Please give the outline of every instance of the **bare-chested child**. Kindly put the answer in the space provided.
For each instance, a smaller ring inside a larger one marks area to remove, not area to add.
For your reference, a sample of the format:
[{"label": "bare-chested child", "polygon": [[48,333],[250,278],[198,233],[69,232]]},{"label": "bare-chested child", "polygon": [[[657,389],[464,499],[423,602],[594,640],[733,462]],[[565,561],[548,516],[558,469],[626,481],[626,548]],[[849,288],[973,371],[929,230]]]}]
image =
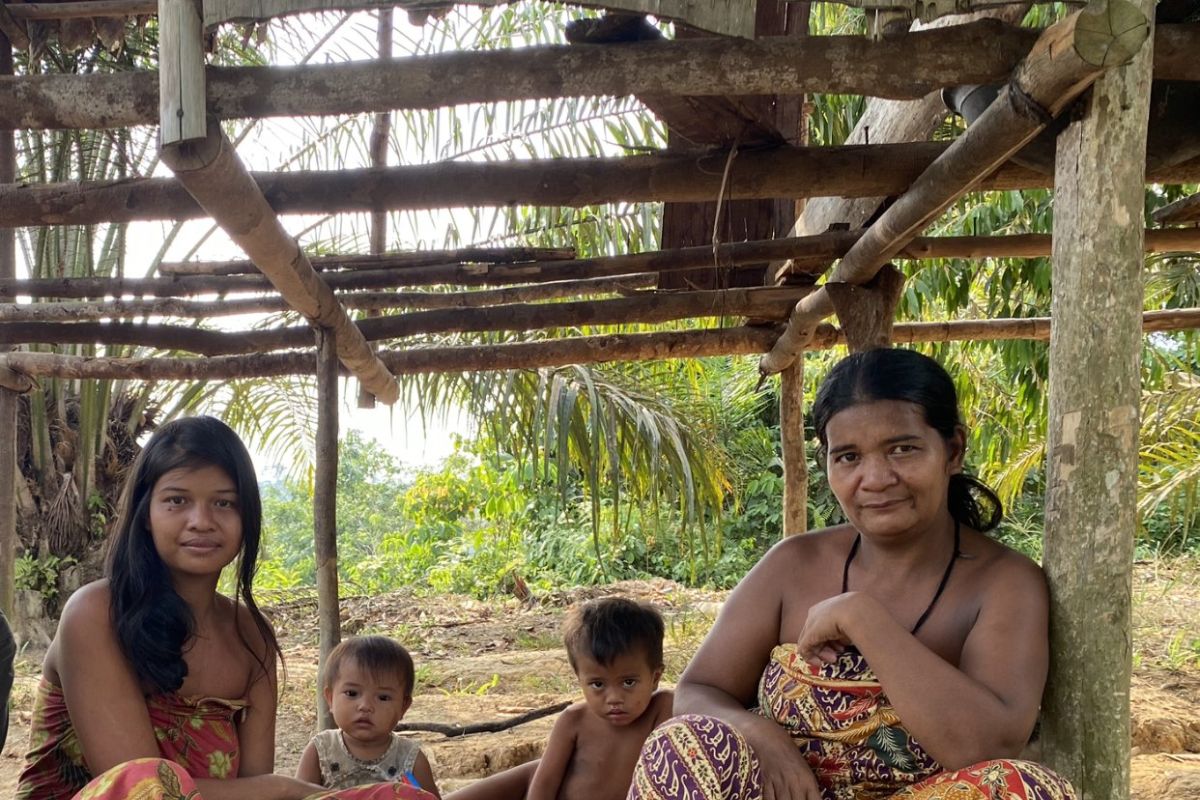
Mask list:
[{"label": "bare-chested child", "polygon": [[672,716],[673,692],[657,689],[663,670],[662,645],[665,626],[660,613],[651,606],[620,597],[606,597],[573,607],[565,624],[564,643],[585,700],[566,709],[557,720],[541,760],[480,781],[449,796],[449,800],[625,800],[639,753],[651,730]]}]

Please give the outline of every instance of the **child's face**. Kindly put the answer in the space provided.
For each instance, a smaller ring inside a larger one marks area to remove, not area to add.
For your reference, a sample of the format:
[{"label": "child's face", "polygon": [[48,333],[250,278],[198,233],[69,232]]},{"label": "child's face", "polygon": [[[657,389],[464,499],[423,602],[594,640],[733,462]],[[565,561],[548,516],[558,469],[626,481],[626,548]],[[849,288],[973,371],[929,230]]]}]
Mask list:
[{"label": "child's face", "polygon": [[410,691],[398,674],[386,673],[378,676],[363,670],[354,659],[346,659],[340,666],[336,680],[332,686],[325,689],[325,696],[337,726],[347,737],[363,745],[376,745],[388,740],[396,723],[402,719],[411,703]]},{"label": "child's face", "polygon": [[645,653],[639,649],[619,655],[608,665],[601,665],[586,654],[576,654],[576,674],[589,711],[616,726],[628,725],[637,720],[645,712],[658,685],[663,670],[650,666]]}]

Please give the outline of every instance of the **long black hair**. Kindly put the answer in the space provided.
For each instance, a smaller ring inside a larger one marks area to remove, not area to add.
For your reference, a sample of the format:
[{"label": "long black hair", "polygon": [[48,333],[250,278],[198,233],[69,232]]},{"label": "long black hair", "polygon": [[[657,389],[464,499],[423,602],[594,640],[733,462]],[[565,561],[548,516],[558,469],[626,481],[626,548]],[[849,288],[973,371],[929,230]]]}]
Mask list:
[{"label": "long black hair", "polygon": [[144,685],[160,692],[178,691],[188,671],[182,654],[196,627],[192,612],[174,588],[167,569],[155,547],[149,525],[151,493],[161,477],[172,470],[213,466],[225,472],[236,486],[242,525],[242,545],[237,562],[235,599],[246,606],[268,650],[264,658],[248,644],[238,624],[238,635],[268,675],[268,661],[278,657],[278,644],[272,628],[255,603],[251,590],[261,541],[261,498],[252,460],[242,441],[225,423],[213,417],[201,416],[176,419],[158,428],[134,463],[121,497],[116,526],[108,547],[105,568],[111,594],[111,615],[121,650]]},{"label": "long black hair", "polygon": [[[812,412],[813,422],[823,453],[827,446],[826,429],[831,418],[840,411],[858,404],[887,400],[909,402],[920,408],[926,423],[948,441],[962,428],[956,392],[952,379],[937,361],[916,351],[904,349],[877,348],[852,354],[835,365],[818,390]],[[1003,515],[1002,503],[992,489],[973,476],[961,472],[950,476],[948,492],[949,511],[957,522],[980,531],[988,531],[997,526]]]}]

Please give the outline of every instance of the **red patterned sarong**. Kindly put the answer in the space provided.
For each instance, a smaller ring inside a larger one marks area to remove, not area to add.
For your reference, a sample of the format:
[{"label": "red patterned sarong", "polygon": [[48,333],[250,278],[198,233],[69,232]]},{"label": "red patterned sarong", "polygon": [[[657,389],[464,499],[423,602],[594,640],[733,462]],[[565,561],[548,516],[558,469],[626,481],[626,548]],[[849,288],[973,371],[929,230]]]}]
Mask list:
[{"label": "red patterned sarong", "polygon": [[[1074,800],[1076,794],[1066,781],[1041,765],[1019,760],[992,760],[948,773],[910,737],[861,654],[848,650],[833,664],[814,667],[800,658],[795,645],[781,645],[774,649],[759,686],[760,712],[786,728],[817,779],[824,800]],[[636,769],[629,796],[630,800],[761,800],[762,794],[757,757],[740,733],[724,722],[711,717],[688,715],[671,721],[657,729],[647,741]]]},{"label": "red patterned sarong", "polygon": [[[195,779],[224,779],[237,777],[240,757],[237,723],[246,703],[212,698],[194,699],[171,694],[149,697],[146,702],[162,758],[141,759],[121,764],[94,778],[85,764],[61,689],[43,679],[39,686],[33,714],[30,751],[18,784],[16,800],[203,800],[195,785]],[[389,783],[314,793],[309,800],[434,800],[431,794],[405,784]]]}]

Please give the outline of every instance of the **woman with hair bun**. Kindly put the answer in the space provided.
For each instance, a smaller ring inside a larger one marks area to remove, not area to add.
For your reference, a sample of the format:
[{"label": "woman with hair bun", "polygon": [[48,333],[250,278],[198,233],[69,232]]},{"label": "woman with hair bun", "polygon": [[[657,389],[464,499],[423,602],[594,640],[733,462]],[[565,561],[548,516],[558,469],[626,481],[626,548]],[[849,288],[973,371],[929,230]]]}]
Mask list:
[{"label": "woman with hair bun", "polygon": [[879,800],[884,797],[911,800],[1061,800],[1075,796],[1068,782],[1039,765],[1018,759],[1035,726],[1048,668],[1048,594],[1044,576],[1037,564],[985,535],[1002,517],[997,495],[963,470],[966,440],[952,380],[936,361],[909,349],[877,349],[852,355],[835,365],[818,391],[812,413],[826,475],[847,522],[777,543],[739,584],[677,686],[674,711],[684,714],[656,730],[643,750],[629,797],[638,800]]}]

